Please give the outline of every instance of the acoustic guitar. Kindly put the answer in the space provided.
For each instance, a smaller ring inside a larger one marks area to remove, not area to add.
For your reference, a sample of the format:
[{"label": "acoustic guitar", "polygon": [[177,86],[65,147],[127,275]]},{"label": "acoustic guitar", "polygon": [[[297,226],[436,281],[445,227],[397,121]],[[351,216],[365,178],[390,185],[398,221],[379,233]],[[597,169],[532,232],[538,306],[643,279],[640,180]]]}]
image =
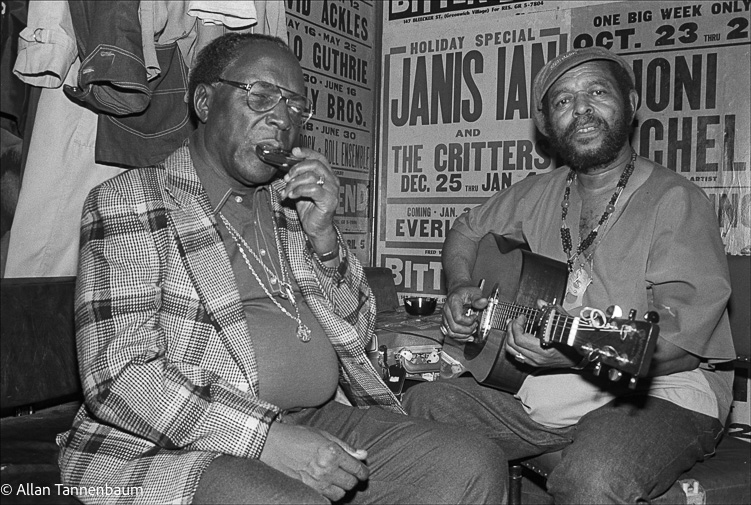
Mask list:
[{"label": "acoustic guitar", "polygon": [[[524,330],[538,337],[541,347],[569,348],[586,357],[592,365],[592,372],[598,376],[605,366],[611,380],[616,381],[626,374],[630,375],[629,387],[635,387],[637,380],[647,373],[659,332],[657,313],[649,312],[643,322],[636,319],[636,311],[632,310],[627,318],[621,318],[617,306],[605,312],[585,307],[577,317],[561,313],[553,305],[562,301],[565,294],[568,272],[564,263],[531,252],[522,244],[512,243],[500,236],[490,233],[480,242],[477,259],[473,272],[473,281],[478,283],[485,278],[485,286],[496,281],[498,286],[482,294],[489,299],[488,307],[479,314],[479,325],[473,342],[462,344],[447,338],[443,346],[456,348],[448,355],[458,359],[477,381],[485,385],[513,393],[518,391],[527,375],[536,369],[515,359],[504,350],[507,322],[523,314],[528,318]],[[548,306],[543,309],[536,308],[538,299],[549,301]]]}]

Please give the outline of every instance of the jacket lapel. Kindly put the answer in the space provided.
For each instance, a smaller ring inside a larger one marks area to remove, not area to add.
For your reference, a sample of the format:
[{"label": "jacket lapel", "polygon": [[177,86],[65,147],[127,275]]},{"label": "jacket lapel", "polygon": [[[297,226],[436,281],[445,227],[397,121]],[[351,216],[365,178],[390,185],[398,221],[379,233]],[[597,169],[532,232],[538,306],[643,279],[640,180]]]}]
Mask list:
[{"label": "jacket lapel", "polygon": [[248,329],[237,286],[224,245],[216,228],[216,220],[211,215],[211,206],[192,165],[188,149],[184,147],[179,157],[166,159],[165,166],[168,173],[166,188],[174,205],[167,209],[181,259],[199,297],[206,307],[211,321],[237,365],[248,380],[254,395],[258,395],[257,367]]}]

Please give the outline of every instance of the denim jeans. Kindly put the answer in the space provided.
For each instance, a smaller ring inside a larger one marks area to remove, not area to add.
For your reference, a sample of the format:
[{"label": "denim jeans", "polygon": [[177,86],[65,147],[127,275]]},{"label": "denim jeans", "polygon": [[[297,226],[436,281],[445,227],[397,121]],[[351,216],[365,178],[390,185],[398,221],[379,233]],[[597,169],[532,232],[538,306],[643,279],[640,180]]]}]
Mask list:
[{"label": "denim jeans", "polygon": [[580,504],[633,503],[650,500],[664,493],[682,473],[712,453],[722,433],[722,426],[717,419],[693,412],[661,399],[643,396],[618,399],[583,416],[576,425],[564,428],[549,428],[530,419],[519,401],[510,394],[479,385],[471,376],[422,384],[407,391],[403,404],[409,414],[461,426],[465,431],[482,434],[500,446],[509,459],[523,458],[563,449],[562,460],[548,477],[547,488],[557,504],[570,503]]},{"label": "denim jeans", "polygon": [[95,159],[97,163],[120,166],[124,168],[139,168],[159,163],[181,145],[194,129],[186,99],[188,84],[188,70],[176,42],[152,46],[161,71],[159,75],[148,80],[139,17],[139,2],[135,0],[120,0],[116,2],[88,2],[78,0],[69,2],[71,16],[82,61],[76,85],[64,85],[64,92],[72,99],[99,114],[96,136]]},{"label": "denim jeans", "polygon": [[[484,438],[454,427],[389,412],[377,407],[362,409],[343,405],[332,401],[319,408],[312,408],[284,416],[284,422],[314,427],[332,434],[356,448],[369,451],[366,463],[370,471],[369,479],[346,495],[342,503],[477,504],[502,504],[507,502],[507,462],[500,450]],[[222,456],[214,461],[204,473],[194,500],[203,503],[326,503],[324,497],[300,482],[258,461]]]}]

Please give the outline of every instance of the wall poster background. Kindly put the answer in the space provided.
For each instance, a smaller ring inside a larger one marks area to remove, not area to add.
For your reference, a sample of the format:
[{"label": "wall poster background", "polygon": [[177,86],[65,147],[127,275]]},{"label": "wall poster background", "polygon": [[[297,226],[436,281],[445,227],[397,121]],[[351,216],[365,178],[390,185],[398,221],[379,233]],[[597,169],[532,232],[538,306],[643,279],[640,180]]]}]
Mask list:
[{"label": "wall poster background", "polygon": [[376,79],[374,38],[379,24],[375,19],[374,1],[352,0],[285,0],[287,22],[288,42],[303,67],[307,96],[313,101],[315,114],[299,137],[301,145],[317,150],[326,156],[341,182],[340,203],[335,220],[350,248],[366,266],[372,262],[372,241],[370,209],[371,193],[370,189],[373,178],[373,150],[375,134],[374,111]]},{"label": "wall poster background", "polygon": [[546,154],[530,117],[532,79],[547,61],[570,49],[597,45],[609,48],[632,63],[642,99],[632,144],[638,153],[677,171],[703,188],[713,202],[728,254],[751,254],[751,63],[750,1],[563,2],[546,0],[528,1],[406,1],[393,1],[384,6],[378,184],[380,195],[375,264],[392,268],[400,294],[419,293],[444,298],[440,252],[447,232],[456,217],[498,191],[530,175],[555,169],[555,162]]}]

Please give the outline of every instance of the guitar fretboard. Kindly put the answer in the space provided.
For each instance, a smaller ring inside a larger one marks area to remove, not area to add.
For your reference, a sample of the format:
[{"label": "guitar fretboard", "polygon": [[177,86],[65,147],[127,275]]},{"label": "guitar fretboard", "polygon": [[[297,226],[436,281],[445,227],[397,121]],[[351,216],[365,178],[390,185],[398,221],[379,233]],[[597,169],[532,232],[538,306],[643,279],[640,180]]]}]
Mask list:
[{"label": "guitar fretboard", "polygon": [[[569,316],[556,312],[546,321],[540,321],[540,317],[543,312],[539,309],[528,307],[506,302],[498,302],[491,318],[491,327],[507,331],[508,322],[521,315],[526,315],[526,321],[524,327],[524,332],[535,334],[542,339],[548,334],[546,340],[553,342],[560,342],[570,346],[574,344],[580,324],[580,318]],[[541,323],[547,326],[542,332],[537,332]]]}]

